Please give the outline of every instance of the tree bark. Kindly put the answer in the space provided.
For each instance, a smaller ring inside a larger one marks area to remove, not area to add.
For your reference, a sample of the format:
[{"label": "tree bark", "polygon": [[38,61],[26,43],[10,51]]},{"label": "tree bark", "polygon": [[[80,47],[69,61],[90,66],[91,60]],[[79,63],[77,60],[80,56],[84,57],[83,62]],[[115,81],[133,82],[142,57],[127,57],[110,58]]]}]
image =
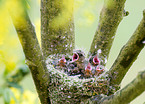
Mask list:
[{"label": "tree bark", "polygon": [[12,18],[13,23],[17,32],[19,39],[22,45],[23,50],[26,58],[26,63],[29,67],[30,70],[36,87],[40,100],[42,104],[50,104],[49,93],[48,89],[49,83],[49,74],[44,61],[40,47],[38,41],[36,37],[36,35],[34,27],[31,22],[26,11],[25,10],[21,1],[16,1],[19,2],[21,8],[18,9],[21,9],[21,13],[18,13],[16,12],[18,8],[15,8],[15,6],[11,7],[9,11]]},{"label": "tree bark", "polygon": [[74,47],[74,43],[75,39],[74,34],[74,19],[73,14],[74,0],[67,0],[69,1],[61,0],[60,1],[54,0],[41,0],[41,40],[42,50],[45,57],[45,58],[49,56],[51,54],[55,54],[59,53],[60,54],[64,54],[69,53],[67,54],[72,54]]},{"label": "tree bark", "polygon": [[141,71],[143,72],[140,72],[136,78],[130,83],[122,89],[118,91],[114,94],[110,96],[105,98],[98,103],[103,104],[127,104],[129,103],[138,96],[145,91],[145,71]]},{"label": "tree bark", "polygon": [[100,63],[105,66],[106,65],[110,50],[114,39],[117,28],[119,24],[123,18],[124,14],[124,5],[126,0],[105,0],[105,2],[102,10],[100,16],[99,24],[96,32],[94,37],[89,51],[88,56],[92,55],[93,56],[99,53],[97,52],[100,51],[102,52],[99,54],[99,58],[100,57],[102,62]]},{"label": "tree bark", "polygon": [[[61,71],[54,68],[53,59],[57,57],[51,54],[71,54],[74,47],[74,33],[73,10],[73,6],[67,7],[64,0],[60,1],[52,0],[41,0],[41,40],[43,55],[42,54],[40,46],[39,46],[35,31],[26,11],[22,8],[20,8],[23,12],[17,15],[16,10],[14,7],[11,8],[10,13],[16,30],[24,52],[26,59],[27,65],[29,66],[40,100],[42,104],[48,104],[52,103],[57,104],[68,103],[72,104],[74,103],[78,104],[83,103],[91,104],[100,103],[104,104],[107,103],[119,103],[125,99],[127,104],[129,102],[144,91],[145,80],[145,71],[138,75],[138,77],[124,88],[118,91],[117,92],[116,85],[117,89],[124,76],[141,50],[144,46],[145,36],[145,10],[144,13],[144,17],[136,31],[129,41],[124,47],[121,52],[111,69],[107,72],[105,72],[98,77],[85,79],[80,79],[76,76],[71,77]],[[124,6],[125,0],[106,0],[103,8],[101,13],[99,25],[96,33],[90,50],[89,55],[96,55],[99,49],[101,51],[100,56],[102,60],[101,65],[105,65],[110,51],[115,33],[119,24],[123,17],[124,13]],[[69,11],[62,11],[69,8],[71,12],[67,17],[68,19],[66,23],[62,23],[63,19],[60,17],[63,17],[64,13],[68,13]],[[72,6],[74,1],[70,0]]]},{"label": "tree bark", "polygon": [[116,84],[119,85],[127,72],[128,72],[129,69],[133,63],[137,58],[137,57],[141,51],[144,47],[145,45],[144,40],[145,42],[145,10],[143,14],[144,15],[143,18],[140,23],[136,30],[132,36],[126,44],[127,45],[124,45],[120,52],[120,53],[112,66],[110,70],[110,74],[111,82],[112,84]]}]

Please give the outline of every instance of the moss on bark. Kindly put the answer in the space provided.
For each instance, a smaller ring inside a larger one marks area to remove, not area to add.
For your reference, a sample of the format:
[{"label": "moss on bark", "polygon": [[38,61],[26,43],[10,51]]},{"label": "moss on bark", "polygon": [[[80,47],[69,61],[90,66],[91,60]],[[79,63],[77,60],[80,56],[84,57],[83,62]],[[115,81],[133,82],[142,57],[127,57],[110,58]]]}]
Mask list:
[{"label": "moss on bark", "polygon": [[[27,13],[24,8],[21,8],[22,14],[21,12],[18,16],[15,10],[17,9],[12,7],[10,10],[10,12],[13,22],[14,25],[20,41],[26,58],[26,62],[30,70],[36,87],[40,100],[42,104],[49,104],[50,102],[48,89],[47,89],[49,85],[49,74],[46,68],[46,65],[44,61],[40,47],[38,41],[36,37],[36,35],[34,27],[31,22],[29,18]],[[21,5],[21,1],[19,1],[20,3]]]},{"label": "moss on bark", "polygon": [[68,53],[69,54],[73,52],[74,46],[74,24],[73,11],[74,1],[72,0],[67,1],[63,0],[58,1],[56,0],[41,0],[41,38],[42,50],[45,57],[45,58],[51,54],[60,53],[60,54],[64,54]]},{"label": "moss on bark", "polygon": [[110,70],[111,83],[114,84],[120,84],[125,75],[133,63],[137,58],[137,57],[141,51],[144,47],[145,45],[144,40],[145,42],[145,16],[144,16],[137,28],[133,35],[132,36],[126,44],[127,45],[124,45],[120,52],[120,53],[114,63]]},{"label": "moss on bark", "polygon": [[117,28],[119,24],[123,18],[124,6],[124,4],[126,0],[121,0],[123,1],[117,0],[105,0],[105,3],[101,12],[100,17],[99,24],[91,45],[90,50],[88,54],[90,55],[88,56],[93,55],[93,56],[97,54],[98,54],[98,50],[101,50],[101,53],[99,54],[102,60],[103,60],[102,64],[105,66],[107,61],[110,50],[114,39]]},{"label": "moss on bark", "polygon": [[145,84],[145,71],[141,71],[143,72],[140,72],[136,78],[130,83],[122,89],[118,91],[114,94],[110,96],[105,98],[98,103],[102,104],[127,104],[129,103],[138,96],[145,91],[145,86],[144,88]]}]

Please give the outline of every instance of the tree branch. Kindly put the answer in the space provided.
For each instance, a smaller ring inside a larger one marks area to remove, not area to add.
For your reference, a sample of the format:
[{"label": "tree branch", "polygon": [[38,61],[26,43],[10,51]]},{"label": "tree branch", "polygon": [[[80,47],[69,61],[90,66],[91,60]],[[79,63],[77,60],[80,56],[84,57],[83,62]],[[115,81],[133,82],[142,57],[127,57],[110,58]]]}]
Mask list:
[{"label": "tree branch", "polygon": [[101,12],[100,17],[98,28],[96,32],[88,55],[92,55],[93,56],[97,54],[98,50],[102,49],[101,50],[101,53],[99,55],[102,60],[102,65],[104,65],[105,66],[107,61],[106,61],[108,58],[109,53],[112,45],[112,43],[114,39],[117,28],[119,24],[123,18],[124,8],[124,4],[126,0],[106,0],[103,8]]},{"label": "tree branch", "polygon": [[74,48],[74,38],[75,40],[74,33],[74,23],[73,12],[74,0],[65,1],[65,0],[58,1],[54,0],[41,0],[41,38],[42,50],[45,57],[45,58],[51,54],[55,54],[57,53],[64,54],[69,53],[71,54]]},{"label": "tree branch", "polygon": [[49,81],[49,77],[48,70],[46,68],[45,62],[44,62],[40,47],[39,46],[38,41],[36,37],[36,33],[35,32],[34,27],[31,22],[29,18],[27,13],[24,8],[22,2],[18,1],[19,3],[19,7],[20,11],[18,11],[18,8],[13,5],[14,6],[10,8],[10,14],[12,18],[13,23],[17,32],[19,39],[22,45],[23,50],[26,58],[27,65],[28,65],[32,75],[37,91],[42,104],[49,104],[50,102],[48,89]]},{"label": "tree branch", "polygon": [[127,104],[129,103],[138,96],[145,91],[145,71],[141,71],[143,72],[140,72],[136,78],[130,83],[122,89],[118,91],[114,94],[110,96],[105,98],[102,100],[101,100],[99,104]]},{"label": "tree branch", "polygon": [[142,49],[143,49],[145,45],[144,41],[145,43],[145,12],[144,10],[144,14],[143,18],[140,23],[136,30],[132,36],[126,44],[127,45],[124,45],[120,52],[120,53],[114,63],[110,70],[110,74],[109,72],[111,78],[111,82],[112,84],[116,84],[119,85],[127,72],[133,63],[136,59]]}]

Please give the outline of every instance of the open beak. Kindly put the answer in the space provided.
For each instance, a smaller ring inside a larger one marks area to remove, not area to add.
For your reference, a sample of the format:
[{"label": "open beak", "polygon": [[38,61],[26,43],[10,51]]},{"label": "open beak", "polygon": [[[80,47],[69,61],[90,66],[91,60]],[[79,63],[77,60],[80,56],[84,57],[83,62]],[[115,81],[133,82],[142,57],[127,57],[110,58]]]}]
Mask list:
[{"label": "open beak", "polygon": [[73,56],[72,61],[77,61],[79,59],[79,55],[76,53],[74,53]]},{"label": "open beak", "polygon": [[91,72],[92,68],[90,64],[89,62],[85,69],[86,70],[88,70],[88,68]]},{"label": "open beak", "polygon": [[99,65],[100,63],[100,62],[97,56],[96,55],[93,59],[93,63],[96,65]]}]

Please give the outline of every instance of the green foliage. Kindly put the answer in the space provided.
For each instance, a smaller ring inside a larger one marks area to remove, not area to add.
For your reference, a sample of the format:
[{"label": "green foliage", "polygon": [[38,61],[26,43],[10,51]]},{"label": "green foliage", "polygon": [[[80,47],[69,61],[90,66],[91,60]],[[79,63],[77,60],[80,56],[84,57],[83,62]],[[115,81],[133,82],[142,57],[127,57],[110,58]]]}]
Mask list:
[{"label": "green foliage", "polygon": [[16,83],[20,82],[23,78],[25,76],[29,73],[29,70],[27,66],[26,65],[22,65],[19,67],[18,68],[15,72],[10,75],[6,77],[6,81],[10,83]]},{"label": "green foliage", "polygon": [[0,98],[3,94],[3,89],[4,88],[0,87]]},{"label": "green foliage", "polygon": [[3,95],[5,104],[9,104],[10,102],[10,89],[9,88],[5,88],[3,92]]},{"label": "green foliage", "polygon": [[[19,100],[20,96],[28,95],[25,93],[29,93],[31,94],[31,91],[28,91],[23,88],[20,83],[24,78],[24,77],[28,75],[30,71],[29,70],[27,66],[25,64],[24,56],[22,51],[21,48],[20,43],[17,36],[16,32],[13,28],[12,22],[9,15],[8,9],[10,9],[16,7],[17,7],[17,10],[13,11],[19,14],[19,11],[21,14],[21,10],[22,6],[25,10],[30,10],[31,0],[0,0],[0,67],[0,86],[3,86],[1,87],[0,88],[0,97],[2,97],[5,103],[5,104],[9,104],[10,101],[10,104],[21,104],[20,99]],[[24,102],[25,99],[27,102],[26,98],[23,97],[23,101],[21,101],[22,102]],[[34,95],[32,94],[34,97],[35,95],[34,93]],[[0,98],[0,102],[2,102],[1,100]],[[18,94],[19,96],[19,97],[17,96]],[[31,97],[30,99],[32,99]],[[18,101],[19,103],[17,103]]]},{"label": "green foliage", "polygon": [[26,10],[30,9],[30,0],[21,0],[21,1],[23,5]]},{"label": "green foliage", "polygon": [[[3,72],[3,79],[0,80],[3,80],[4,83],[2,83],[2,87],[0,89],[0,97],[3,97],[4,101],[5,104],[10,104],[12,98],[14,101],[14,102],[18,102],[15,96],[15,92],[11,90],[13,89],[11,88],[15,88],[19,91],[17,92],[20,92],[20,95],[22,95],[24,91],[23,87],[19,84],[20,81],[24,79],[25,76],[29,74],[29,70],[27,66],[22,62],[22,65],[18,65],[15,67],[18,67],[14,70],[10,72],[7,71],[7,74],[6,71]],[[5,68],[4,70],[6,70],[6,66]]]}]

